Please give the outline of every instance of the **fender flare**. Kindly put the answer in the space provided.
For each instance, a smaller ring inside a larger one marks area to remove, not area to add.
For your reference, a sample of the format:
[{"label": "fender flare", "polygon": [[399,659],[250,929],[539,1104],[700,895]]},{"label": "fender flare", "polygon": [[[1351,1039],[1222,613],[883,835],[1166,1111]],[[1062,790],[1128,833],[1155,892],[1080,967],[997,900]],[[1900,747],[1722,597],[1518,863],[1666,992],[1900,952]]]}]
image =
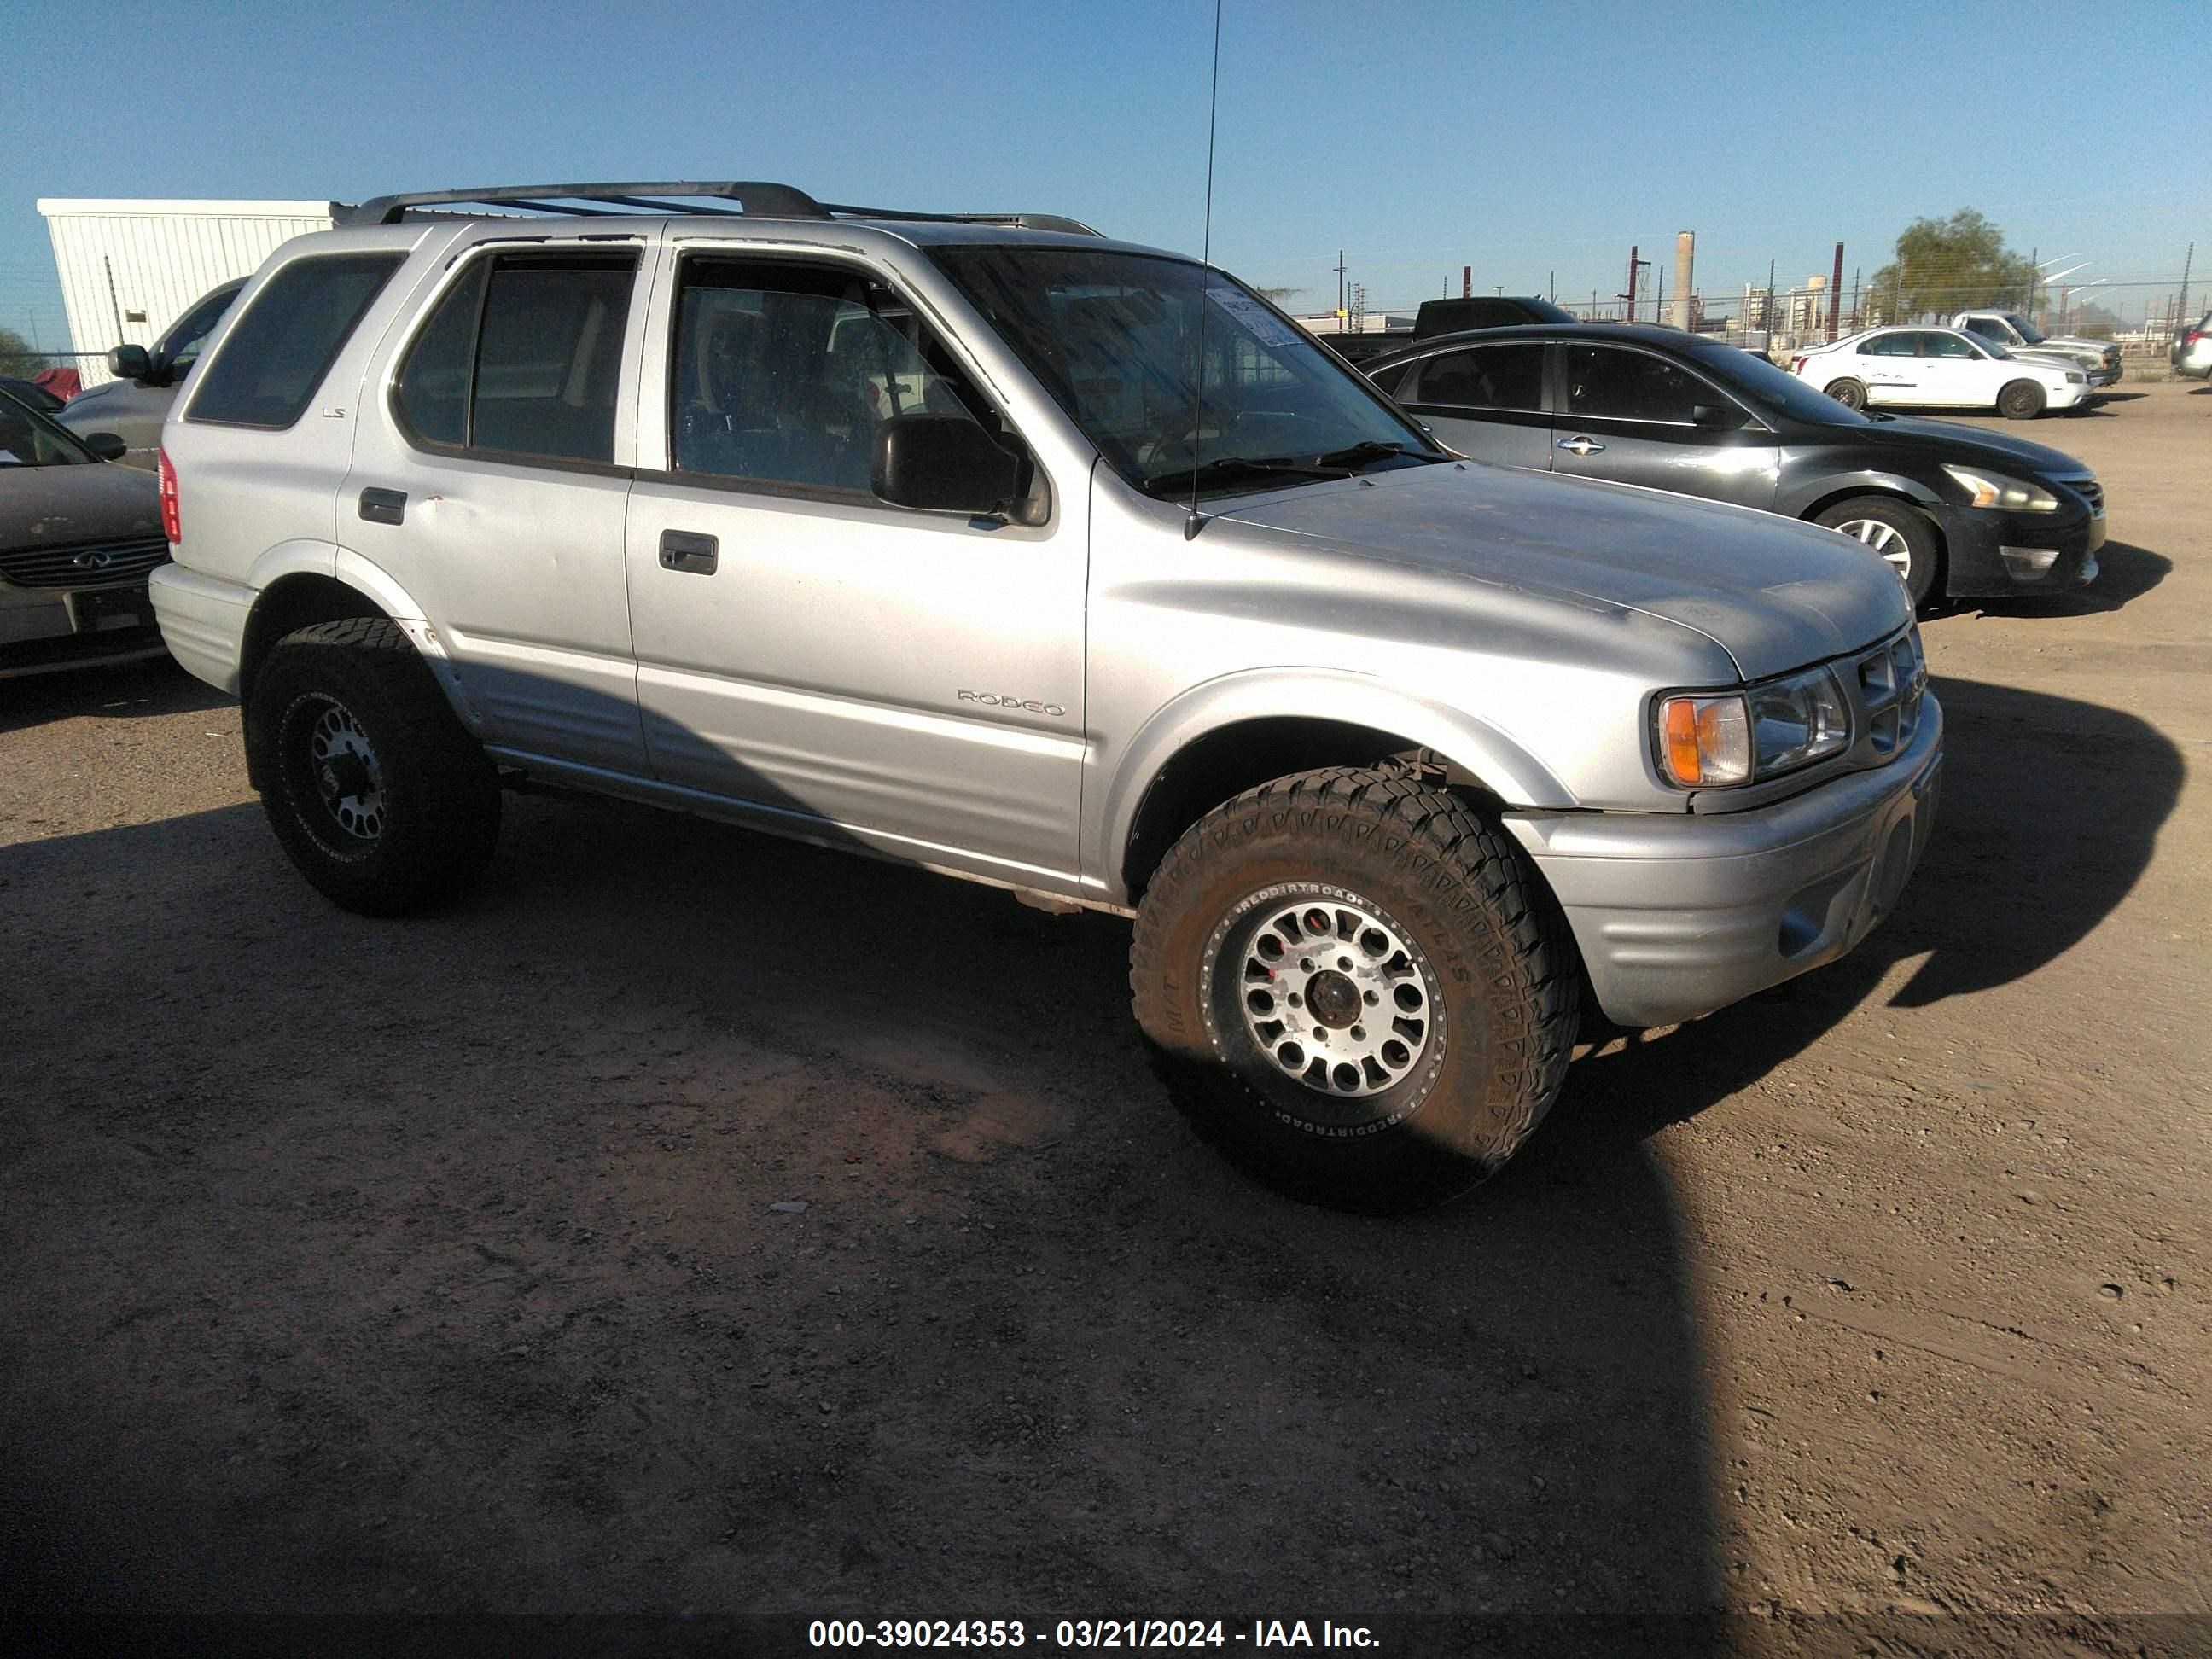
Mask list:
[{"label": "fender flare", "polygon": [[426,661],[455,713],[467,729],[481,733],[481,721],[467,697],[439,638],[421,606],[396,578],[356,550],[339,544],[300,539],[278,544],[258,557],[248,574],[246,584],[257,606],[269,589],[289,576],[308,574],[332,580],[360,593],[402,629]]},{"label": "fender flare", "polygon": [[1923,482],[1901,475],[1871,469],[1854,473],[1826,473],[1814,483],[1777,501],[1775,511],[1802,520],[1816,503],[1863,493],[1896,495],[1922,507],[1942,507],[1947,504],[1933,488]]},{"label": "fender flare", "polygon": [[1380,679],[1341,670],[1285,665],[1244,671],[1208,681],[1180,694],[1152,714],[1126,746],[1101,794],[1096,867],[1117,888],[1124,855],[1146,795],[1175,757],[1200,738],[1242,721],[1285,718],[1313,720],[1365,727],[1403,738],[1408,747],[1430,748],[1463,768],[1510,807],[1562,810],[1577,805],[1565,787],[1502,728],[1463,711],[1393,690]]}]

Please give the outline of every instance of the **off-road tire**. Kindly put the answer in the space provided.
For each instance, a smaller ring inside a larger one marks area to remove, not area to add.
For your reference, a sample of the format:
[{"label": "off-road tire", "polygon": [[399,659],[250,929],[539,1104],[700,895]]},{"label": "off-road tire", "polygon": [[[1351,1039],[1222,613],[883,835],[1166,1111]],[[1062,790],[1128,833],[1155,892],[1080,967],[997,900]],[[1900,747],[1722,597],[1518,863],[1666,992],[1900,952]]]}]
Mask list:
[{"label": "off-road tire", "polygon": [[[1863,496],[1845,500],[1821,512],[1814,521],[1824,526],[1838,529],[1869,522],[1888,526],[1905,540],[1907,563],[1900,576],[1915,611],[1929,604],[1943,565],[1940,536],[1932,520],[1909,504],[1887,496]],[[1872,549],[1883,557],[1888,557],[1884,550]]]},{"label": "off-road tire", "polygon": [[[1558,1095],[1575,1036],[1581,987],[1577,958],[1558,907],[1508,838],[1460,797],[1409,776],[1369,769],[1331,769],[1276,779],[1208,813],[1170,850],[1143,896],[1132,946],[1131,979],[1134,1011],[1172,1099],[1202,1136],[1262,1182],[1307,1200],[1369,1213],[1425,1208],[1466,1190],[1493,1173],[1525,1143]],[[1297,899],[1254,900],[1276,890],[1316,889],[1352,896],[1395,927],[1427,958],[1437,994],[1434,1050],[1394,1086],[1370,1097],[1381,1123],[1332,1135],[1313,1120],[1325,1107],[1261,1048],[1234,1007],[1237,930]]]},{"label": "off-road tire", "polygon": [[[501,794],[495,771],[474,738],[462,727],[420,653],[397,624],[383,617],[356,617],[303,627],[274,646],[255,678],[246,725],[252,768],[270,824],[289,859],[311,884],[336,903],[361,914],[386,916],[429,908],[455,896],[480,874],[494,851],[501,818]],[[312,750],[317,731],[334,721],[356,734],[374,759],[374,838],[349,830],[322,793],[325,778]]]},{"label": "off-road tire", "polygon": [[2033,381],[2021,380],[2008,383],[2001,390],[1996,399],[1996,409],[2005,418],[2015,420],[2033,419],[2043,413],[2048,401],[2043,387]]},{"label": "off-road tire", "polygon": [[1825,394],[1846,407],[1854,410],[1863,410],[1867,404],[1867,389],[1863,383],[1855,379],[1844,378],[1828,384],[1824,389]]}]

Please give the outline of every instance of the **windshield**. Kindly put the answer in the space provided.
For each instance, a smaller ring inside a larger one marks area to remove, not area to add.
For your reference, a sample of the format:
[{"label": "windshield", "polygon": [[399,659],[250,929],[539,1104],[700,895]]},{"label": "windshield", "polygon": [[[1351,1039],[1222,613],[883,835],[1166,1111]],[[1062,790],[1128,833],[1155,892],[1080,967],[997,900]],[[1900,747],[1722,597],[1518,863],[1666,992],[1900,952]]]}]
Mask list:
[{"label": "windshield", "polygon": [[[1083,248],[959,246],[931,249],[933,257],[1124,478],[1156,494],[1170,494],[1199,470],[1201,490],[1248,489],[1449,459],[1365,383],[1236,280],[1182,258]],[[1196,370],[1201,331],[1205,361],[1202,419]]]},{"label": "windshield", "polygon": [[1869,423],[1869,417],[1859,410],[1847,408],[1810,384],[1781,369],[1763,356],[1715,343],[1700,343],[1691,354],[1696,362],[1729,388],[1741,392],[1758,404],[1801,422],[1847,427]]},{"label": "windshield", "polygon": [[2021,315],[2007,313],[2006,319],[2024,343],[2031,346],[2043,343],[2047,337],[2033,324]]},{"label": "windshield", "polygon": [[94,462],[97,459],[72,434],[6,391],[0,388],[0,468],[47,466]]}]

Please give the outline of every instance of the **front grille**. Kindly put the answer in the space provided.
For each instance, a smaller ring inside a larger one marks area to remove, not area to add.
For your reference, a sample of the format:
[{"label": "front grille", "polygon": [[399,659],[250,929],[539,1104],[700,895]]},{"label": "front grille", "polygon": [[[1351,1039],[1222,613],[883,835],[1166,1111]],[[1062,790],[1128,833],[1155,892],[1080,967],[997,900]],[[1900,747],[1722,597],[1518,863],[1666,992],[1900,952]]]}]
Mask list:
[{"label": "front grille", "polygon": [[1886,761],[1909,746],[1918,725],[1926,681],[1925,665],[1914,630],[1909,629],[1878,649],[1863,655],[1856,663],[1855,677],[1865,732],[1878,761]]},{"label": "front grille", "polygon": [[110,585],[141,578],[169,557],[169,548],[165,538],[83,543],[58,546],[37,545],[0,551],[0,580],[21,587],[71,588]]}]

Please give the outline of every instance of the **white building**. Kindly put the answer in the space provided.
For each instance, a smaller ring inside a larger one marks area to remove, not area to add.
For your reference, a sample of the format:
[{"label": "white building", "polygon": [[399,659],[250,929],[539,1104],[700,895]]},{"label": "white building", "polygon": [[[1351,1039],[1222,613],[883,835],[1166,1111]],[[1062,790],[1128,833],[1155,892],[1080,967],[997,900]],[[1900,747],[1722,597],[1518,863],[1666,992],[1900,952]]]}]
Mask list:
[{"label": "white building", "polygon": [[[226,281],[250,275],[276,247],[294,236],[332,228],[335,205],[330,202],[155,199],[43,198],[36,202],[52,240],[72,343],[79,353],[100,353],[119,343],[153,344],[164,329],[199,297]],[[112,379],[100,356],[75,359],[84,385],[95,385]]]}]

